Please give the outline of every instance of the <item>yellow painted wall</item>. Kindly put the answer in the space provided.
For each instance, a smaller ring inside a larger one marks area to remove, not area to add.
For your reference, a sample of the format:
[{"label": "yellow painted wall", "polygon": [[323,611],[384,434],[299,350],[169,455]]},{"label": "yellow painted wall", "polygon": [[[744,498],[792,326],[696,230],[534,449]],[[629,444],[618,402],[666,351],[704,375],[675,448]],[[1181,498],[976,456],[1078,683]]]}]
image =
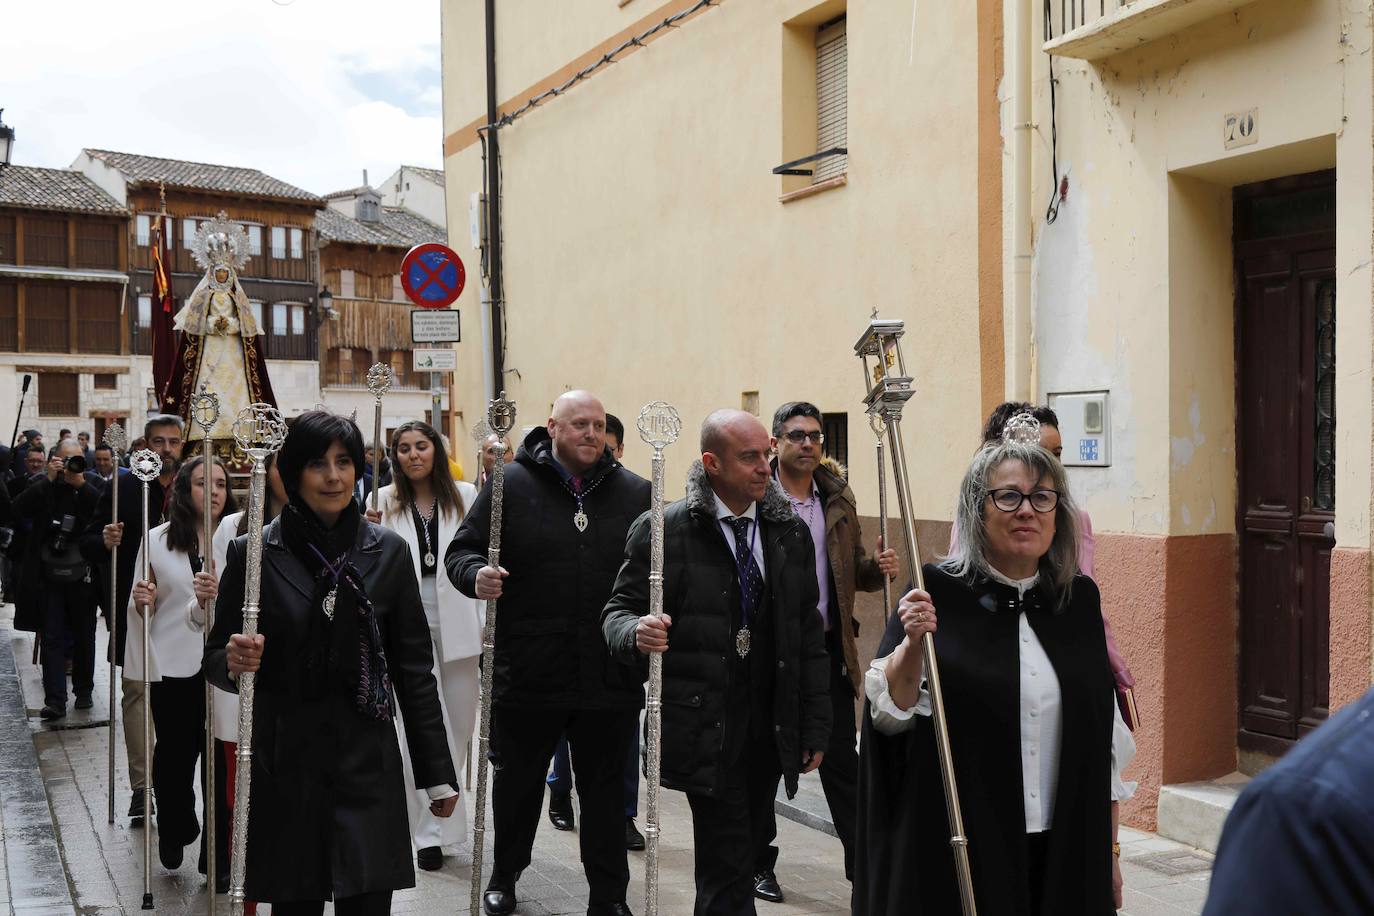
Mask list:
[{"label": "yellow painted wall", "polygon": [[[1108,388],[1112,392],[1113,467],[1072,471],[1073,486],[1091,511],[1096,529],[1137,534],[1193,535],[1234,532],[1236,494],[1234,337],[1230,226],[1232,186],[1324,168],[1338,167],[1338,541],[1343,545],[1370,545],[1370,265],[1371,233],[1370,28],[1368,3],[1336,0],[1262,0],[1101,62],[1055,59],[1060,173],[1069,175],[1069,196],[1053,226],[1042,217],[1051,192],[1048,60],[1042,53],[1034,57],[1034,321],[1037,393]],[[1258,107],[1258,143],[1228,152],[1222,144],[1225,113]]]},{"label": "yellow painted wall", "polygon": [[[872,438],[862,415],[863,378],[852,348],[873,312],[908,321],[907,354],[920,388],[905,422],[918,516],[949,519],[955,487],[980,428],[977,277],[975,4],[919,4],[913,48],[910,4],[854,4],[849,12],[848,185],[784,204],[782,181],[769,170],[784,160],[784,25],[819,3],[724,1],[501,132],[508,339],[506,386],[519,403],[521,425],[543,423],[551,399],[570,385],[591,388],[629,425],[644,402],[663,397],[684,416],[684,438],[669,451],[669,491],[675,494],[696,447],[696,426],[711,408],[740,405],[743,391],[758,391],[764,416],[785,399],[811,399],[825,411],[848,411],[852,476],[864,514],[876,514]],[[498,19],[503,100],[559,68],[628,20],[662,7],[638,0],[617,11],[613,0],[567,0],[558,4],[503,1]],[[480,3],[444,6],[446,133],[451,133],[481,114],[480,63],[466,57],[481,26]],[[459,347],[458,403],[469,425],[484,409],[475,285],[463,298],[465,339]],[[480,149],[471,145],[450,155],[446,163],[450,234],[465,252],[467,195],[481,186]],[[648,471],[648,452],[631,432],[627,463],[640,474]],[[553,36],[552,9],[578,27]]]}]

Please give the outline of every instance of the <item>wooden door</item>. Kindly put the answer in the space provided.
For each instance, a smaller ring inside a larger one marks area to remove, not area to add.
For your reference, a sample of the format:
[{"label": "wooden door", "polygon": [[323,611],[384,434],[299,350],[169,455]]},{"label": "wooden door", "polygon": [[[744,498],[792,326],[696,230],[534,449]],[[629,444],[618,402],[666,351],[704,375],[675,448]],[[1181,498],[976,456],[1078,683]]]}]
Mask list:
[{"label": "wooden door", "polygon": [[1236,220],[1239,510],[1240,570],[1239,746],[1277,755],[1325,719],[1328,712],[1329,555],[1334,544],[1335,475],[1335,175],[1327,173],[1237,190]]}]

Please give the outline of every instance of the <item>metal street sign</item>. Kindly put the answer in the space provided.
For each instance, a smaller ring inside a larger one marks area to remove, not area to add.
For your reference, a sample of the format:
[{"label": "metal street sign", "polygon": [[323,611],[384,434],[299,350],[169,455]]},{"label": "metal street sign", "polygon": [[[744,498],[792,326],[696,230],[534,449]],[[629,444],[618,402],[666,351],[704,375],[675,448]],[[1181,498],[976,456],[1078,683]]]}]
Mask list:
[{"label": "metal street sign", "polygon": [[417,349],[412,351],[413,357],[413,367],[414,371],[443,372],[455,371],[457,367],[457,352],[451,349]]},{"label": "metal street sign", "polygon": [[434,310],[418,309],[411,312],[412,341],[416,343],[452,343],[461,341],[460,311],[451,309],[438,309]]},{"label": "metal street sign", "polygon": [[436,243],[427,243],[413,247],[403,258],[400,274],[403,288],[412,302],[421,307],[437,309],[447,307],[457,300],[465,285],[465,267],[456,252],[444,245]]}]

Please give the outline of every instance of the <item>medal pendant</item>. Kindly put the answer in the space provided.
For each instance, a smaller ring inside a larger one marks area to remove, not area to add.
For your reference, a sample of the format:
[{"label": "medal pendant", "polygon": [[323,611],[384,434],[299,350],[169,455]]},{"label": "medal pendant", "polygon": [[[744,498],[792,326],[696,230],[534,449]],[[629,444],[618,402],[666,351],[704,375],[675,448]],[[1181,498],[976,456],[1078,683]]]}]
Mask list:
[{"label": "medal pendant", "polygon": [[736,648],[738,656],[742,659],[749,655],[751,647],[751,638],[750,631],[746,626],[737,631],[736,638]]},{"label": "medal pendant", "polygon": [[436,566],[436,558],[432,552],[427,552],[424,557],[424,566]]},{"label": "medal pendant", "polygon": [[334,618],[337,595],[337,585],[327,593],[323,600],[322,607],[324,614],[331,620]]},{"label": "medal pendant", "polygon": [[579,507],[573,518],[574,525],[579,532],[585,532],[589,523],[588,515]]}]

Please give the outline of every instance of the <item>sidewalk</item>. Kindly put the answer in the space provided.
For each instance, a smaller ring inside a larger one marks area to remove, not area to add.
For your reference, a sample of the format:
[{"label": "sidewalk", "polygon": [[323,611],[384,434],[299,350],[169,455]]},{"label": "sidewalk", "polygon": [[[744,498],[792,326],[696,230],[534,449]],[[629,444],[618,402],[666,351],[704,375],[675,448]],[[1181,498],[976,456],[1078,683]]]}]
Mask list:
[{"label": "sidewalk", "polygon": [[[143,830],[130,828],[126,812],[129,796],[121,732],[116,728],[116,819],[107,823],[107,756],[108,666],[97,666],[94,710],[80,713],[72,711],[54,728],[37,719],[42,693],[37,669],[31,664],[32,636],[9,630],[11,608],[0,606],[0,836],[5,848],[0,864],[0,916],[48,916],[52,914],[132,914],[140,912],[143,884]],[[759,903],[760,916],[849,913],[849,883],[844,879],[841,846],[833,836],[817,776],[805,777],[795,802],[779,805],[779,880],[788,898],[784,905]],[[1122,829],[1123,871],[1127,885],[1125,914],[1132,916],[1176,916],[1199,913],[1205,896],[1211,857],[1152,835]],[[520,914],[534,916],[585,913],[587,887],[581,871],[576,833],[557,832],[542,820],[531,866],[519,882]],[[693,896],[690,811],[681,792],[662,793],[663,837],[660,854],[660,907],[664,914],[690,914]],[[470,857],[451,856],[440,872],[417,872],[417,888],[396,893],[393,913],[444,914],[467,911]],[[205,880],[195,872],[194,848],[189,847],[183,867],[170,873],[154,860],[152,889],[157,912],[175,914],[206,913]],[[630,906],[643,914],[643,853],[630,853]],[[217,912],[227,914],[227,896],[218,897]],[[106,633],[99,629],[97,652],[102,653]],[[488,832],[488,875],[491,836]]]}]

